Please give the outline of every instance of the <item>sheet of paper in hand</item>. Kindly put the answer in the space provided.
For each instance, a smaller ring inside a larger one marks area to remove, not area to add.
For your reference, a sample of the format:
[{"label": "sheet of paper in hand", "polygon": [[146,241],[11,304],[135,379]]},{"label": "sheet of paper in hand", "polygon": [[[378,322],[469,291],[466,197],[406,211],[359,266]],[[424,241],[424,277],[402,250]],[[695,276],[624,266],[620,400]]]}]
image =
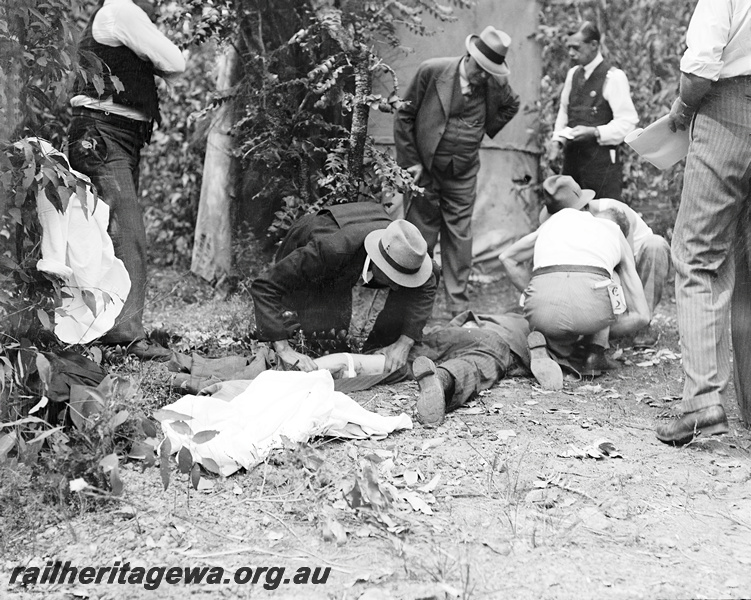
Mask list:
[{"label": "sheet of paper in hand", "polygon": [[668,126],[667,114],[644,129],[637,129],[627,135],[624,141],[642,157],[661,170],[671,167],[687,155],[689,144],[689,130],[672,132]]}]

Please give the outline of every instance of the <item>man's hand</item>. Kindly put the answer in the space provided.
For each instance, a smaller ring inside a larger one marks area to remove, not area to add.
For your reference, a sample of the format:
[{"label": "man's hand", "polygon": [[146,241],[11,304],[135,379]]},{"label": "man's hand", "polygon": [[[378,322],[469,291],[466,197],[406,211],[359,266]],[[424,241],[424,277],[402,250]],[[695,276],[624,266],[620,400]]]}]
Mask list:
[{"label": "man's hand", "polygon": [[582,141],[593,140],[597,138],[597,129],[594,127],[578,125],[570,130],[571,140],[577,142]]},{"label": "man's hand", "polygon": [[546,152],[547,158],[549,163],[555,163],[558,159],[560,155],[562,147],[562,143],[557,140],[550,140],[546,146]]},{"label": "man's hand", "polygon": [[690,107],[682,101],[682,100],[679,96],[674,102],[668,117],[668,127],[673,132],[680,130],[682,131],[687,129],[695,112],[695,108]]},{"label": "man's hand", "polygon": [[375,352],[385,356],[384,373],[392,372],[400,369],[407,364],[408,353],[414,344],[414,340],[402,334],[396,342]]},{"label": "man's hand", "polygon": [[405,169],[413,176],[414,184],[419,184],[420,179],[422,175],[423,170],[423,166],[421,164],[417,164]]},{"label": "man's hand", "polygon": [[318,369],[316,363],[309,357],[303,354],[294,351],[286,340],[278,340],[273,343],[274,349],[279,360],[289,367],[295,367],[302,371],[307,372],[313,371]]}]

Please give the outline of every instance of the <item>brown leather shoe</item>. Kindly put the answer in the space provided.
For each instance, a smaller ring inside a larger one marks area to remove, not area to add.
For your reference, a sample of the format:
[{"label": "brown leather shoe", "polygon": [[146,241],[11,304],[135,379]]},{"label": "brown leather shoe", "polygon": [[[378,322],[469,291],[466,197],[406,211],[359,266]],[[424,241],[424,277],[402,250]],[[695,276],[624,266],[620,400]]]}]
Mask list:
[{"label": "brown leather shoe", "polygon": [[530,368],[535,378],[542,388],[548,390],[560,390],[563,386],[563,375],[560,365],[553,359],[549,355],[545,338],[541,332],[537,331],[531,331],[527,339],[530,356]]},{"label": "brown leather shoe", "polygon": [[727,433],[729,429],[725,412],[722,405],[715,405],[685,414],[679,418],[665,425],[657,425],[656,430],[656,437],[664,443],[678,446],[688,443],[698,436],[717,435]]},{"label": "brown leather shoe", "polygon": [[412,366],[413,376],[417,380],[420,390],[420,395],[416,406],[419,422],[428,427],[434,427],[440,425],[445,418],[446,404],[444,388],[438,376],[436,364],[427,357],[421,356],[414,361]]}]

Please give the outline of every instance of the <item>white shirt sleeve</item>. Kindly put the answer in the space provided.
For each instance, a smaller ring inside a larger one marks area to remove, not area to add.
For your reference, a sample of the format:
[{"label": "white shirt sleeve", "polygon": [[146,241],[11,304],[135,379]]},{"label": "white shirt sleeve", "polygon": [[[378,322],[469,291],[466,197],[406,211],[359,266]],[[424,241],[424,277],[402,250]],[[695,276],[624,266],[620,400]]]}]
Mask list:
[{"label": "white shirt sleeve", "polygon": [[692,15],[687,32],[686,40],[687,48],[680,62],[680,70],[685,73],[693,74],[703,78],[715,81],[719,78],[720,71],[723,65],[722,55],[728,40],[731,23],[730,2],[724,2],[699,0]]},{"label": "white shirt sleeve", "polygon": [[96,15],[92,27],[92,34],[95,40],[102,44],[115,47],[124,45],[134,51],[141,59],[148,60],[152,63],[159,76],[165,77],[184,72],[186,64],[182,52],[160,31],[143,10],[131,1],[106,3]]},{"label": "white shirt sleeve", "polygon": [[608,123],[598,127],[601,145],[617,145],[623,142],[626,135],[635,129],[639,119],[631,97],[628,79],[622,70],[611,67],[607,75],[603,88],[603,97],[608,103],[613,113],[613,119]]}]

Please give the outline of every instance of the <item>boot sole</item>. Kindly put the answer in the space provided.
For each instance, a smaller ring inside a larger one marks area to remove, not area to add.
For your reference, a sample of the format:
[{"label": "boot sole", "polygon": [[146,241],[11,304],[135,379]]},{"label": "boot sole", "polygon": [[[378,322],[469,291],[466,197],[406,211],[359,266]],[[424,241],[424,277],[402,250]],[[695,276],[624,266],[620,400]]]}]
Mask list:
[{"label": "boot sole", "polygon": [[437,369],[433,361],[425,357],[418,357],[413,364],[413,375],[419,384],[420,394],[416,406],[419,421],[426,427],[434,427],[440,425],[445,417],[445,398],[443,389],[437,377]]},{"label": "boot sole", "polygon": [[549,356],[546,341],[543,335],[540,332],[534,331],[528,335],[528,344],[530,355],[530,368],[535,378],[543,389],[550,390],[560,390],[563,386],[563,376],[561,368],[559,364]]}]

